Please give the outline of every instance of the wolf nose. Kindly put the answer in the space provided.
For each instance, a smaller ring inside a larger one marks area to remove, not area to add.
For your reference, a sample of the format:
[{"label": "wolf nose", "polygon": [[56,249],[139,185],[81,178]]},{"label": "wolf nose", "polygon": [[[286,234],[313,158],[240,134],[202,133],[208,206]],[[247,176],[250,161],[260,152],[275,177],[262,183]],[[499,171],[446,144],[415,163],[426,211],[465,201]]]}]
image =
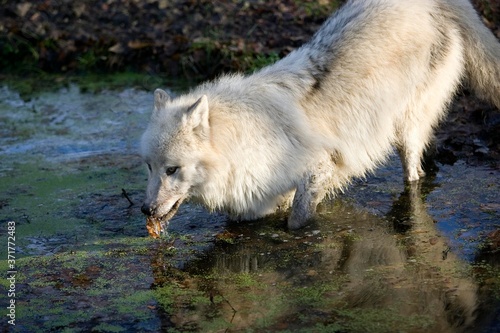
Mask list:
[{"label": "wolf nose", "polygon": [[149,216],[153,215],[153,214],[152,210],[150,206],[146,204],[143,204],[141,208],[142,213],[146,215],[147,216]]}]

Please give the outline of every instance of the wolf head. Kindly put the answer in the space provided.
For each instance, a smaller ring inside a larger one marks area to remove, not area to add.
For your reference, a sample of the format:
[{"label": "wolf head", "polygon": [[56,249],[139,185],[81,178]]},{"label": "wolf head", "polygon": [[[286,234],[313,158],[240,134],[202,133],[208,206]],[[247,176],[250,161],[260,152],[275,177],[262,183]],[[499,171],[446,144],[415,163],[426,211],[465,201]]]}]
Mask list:
[{"label": "wolf head", "polygon": [[209,112],[206,94],[200,97],[185,96],[173,99],[163,90],[157,89],[154,93],[154,109],[147,129],[141,138],[141,153],[144,161],[147,165],[149,173],[146,197],[145,201],[141,209],[144,214],[167,221],[174,215],[182,202],[194,191],[205,182],[206,173],[203,159],[203,155],[209,142],[210,131],[208,117]]}]

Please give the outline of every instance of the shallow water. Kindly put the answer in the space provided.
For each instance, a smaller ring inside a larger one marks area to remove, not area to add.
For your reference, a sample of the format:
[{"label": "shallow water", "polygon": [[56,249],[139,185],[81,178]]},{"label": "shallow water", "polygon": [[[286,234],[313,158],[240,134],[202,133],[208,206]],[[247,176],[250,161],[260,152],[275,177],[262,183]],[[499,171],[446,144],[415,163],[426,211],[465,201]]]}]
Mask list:
[{"label": "shallow water", "polygon": [[[366,180],[359,180],[335,200],[326,201],[320,208],[321,213],[314,225],[296,232],[285,230],[285,216],[274,216],[254,222],[230,223],[223,214],[209,214],[200,207],[184,204],[170,224],[168,237],[159,241],[148,238],[140,207],[146,182],[146,173],[137,153],[139,137],[147,122],[152,103],[152,93],[131,89],[83,95],[75,85],[57,92],[41,94],[27,102],[6,87],[0,88],[0,236],[4,245],[0,249],[0,267],[5,276],[14,276],[15,296],[8,296],[12,280],[2,279],[0,285],[3,314],[0,323],[1,331],[22,332],[177,332],[500,332],[500,270],[498,256],[488,248],[489,235],[500,228],[499,172],[486,166],[471,167],[460,161],[452,166],[442,166],[418,186],[404,189],[399,163],[395,158]],[[7,247],[10,222],[15,222],[15,265],[9,269]],[[15,326],[8,324],[9,303],[15,299]]]}]

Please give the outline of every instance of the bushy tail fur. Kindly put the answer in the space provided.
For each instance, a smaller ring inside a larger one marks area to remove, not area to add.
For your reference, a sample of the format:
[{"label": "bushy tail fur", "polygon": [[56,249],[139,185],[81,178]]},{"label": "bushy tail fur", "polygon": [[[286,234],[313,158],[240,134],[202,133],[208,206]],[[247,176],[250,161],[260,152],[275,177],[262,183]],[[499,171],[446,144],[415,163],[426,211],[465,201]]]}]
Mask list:
[{"label": "bushy tail fur", "polygon": [[457,22],[459,22],[464,42],[465,61],[466,71],[470,86],[478,96],[493,103],[500,109],[500,43],[490,30],[484,25],[469,1],[463,0],[451,0],[458,16]]}]

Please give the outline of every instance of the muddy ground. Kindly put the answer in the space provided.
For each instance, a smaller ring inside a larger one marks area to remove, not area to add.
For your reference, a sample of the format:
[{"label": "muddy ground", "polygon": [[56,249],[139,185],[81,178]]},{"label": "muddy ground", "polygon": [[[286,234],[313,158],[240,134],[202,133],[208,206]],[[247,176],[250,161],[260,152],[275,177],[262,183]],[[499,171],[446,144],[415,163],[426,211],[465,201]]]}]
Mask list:
[{"label": "muddy ground", "polygon": [[[326,18],[345,1],[299,0],[233,1],[181,0],[92,0],[76,2],[67,0],[21,1],[2,0],[0,10],[0,62],[4,71],[8,69],[29,72],[35,70],[66,72],[86,70],[104,70],[113,71],[131,69],[146,72],[181,77],[191,76],[206,79],[227,71],[248,71],[277,56],[282,57],[308,40]],[[496,35],[500,37],[500,3],[495,0],[474,0],[474,4],[482,16],[485,23]]]}]

